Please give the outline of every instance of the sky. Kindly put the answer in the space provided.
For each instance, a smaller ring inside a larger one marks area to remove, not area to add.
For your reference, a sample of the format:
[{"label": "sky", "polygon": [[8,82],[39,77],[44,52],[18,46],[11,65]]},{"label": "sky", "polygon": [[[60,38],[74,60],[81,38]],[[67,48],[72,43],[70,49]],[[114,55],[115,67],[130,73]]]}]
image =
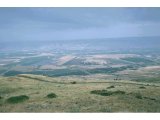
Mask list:
[{"label": "sky", "polygon": [[88,39],[111,38],[135,37],[154,36],[160,36],[160,8],[0,8],[0,41],[44,41],[48,40],[52,41],[57,40],[71,40]]}]

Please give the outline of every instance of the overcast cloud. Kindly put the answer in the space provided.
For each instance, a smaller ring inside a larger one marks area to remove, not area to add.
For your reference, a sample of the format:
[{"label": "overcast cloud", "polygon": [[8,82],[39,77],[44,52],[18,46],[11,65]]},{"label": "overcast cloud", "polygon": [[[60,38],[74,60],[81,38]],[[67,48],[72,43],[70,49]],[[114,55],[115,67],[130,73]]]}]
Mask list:
[{"label": "overcast cloud", "polygon": [[0,8],[0,41],[24,41],[53,40],[87,39],[98,38],[117,38],[121,37],[154,36],[160,36],[160,8]]}]

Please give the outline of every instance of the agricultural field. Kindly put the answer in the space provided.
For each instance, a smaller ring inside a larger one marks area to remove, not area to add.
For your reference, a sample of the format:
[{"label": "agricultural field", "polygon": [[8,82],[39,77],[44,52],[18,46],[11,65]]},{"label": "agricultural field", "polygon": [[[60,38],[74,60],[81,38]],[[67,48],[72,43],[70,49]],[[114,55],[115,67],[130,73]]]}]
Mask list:
[{"label": "agricultural field", "polygon": [[160,61],[159,54],[156,55],[151,53],[139,54],[141,53],[98,53],[93,51],[92,54],[81,54],[81,52],[72,52],[72,54],[68,51],[63,53],[41,52],[30,52],[14,52],[9,54],[5,53],[1,53],[0,64],[0,112],[160,112]]},{"label": "agricultural field", "polygon": [[[159,57],[151,54],[149,54],[150,56],[147,54],[143,55],[135,53],[107,53],[99,54],[93,51],[92,54],[88,53],[83,55],[79,52],[75,51],[75,52],[71,51],[72,55],[67,51],[63,53],[45,52],[36,52],[38,51],[32,52],[34,51],[30,52],[26,51],[28,52],[14,52],[9,54],[7,53],[0,53],[2,57],[0,59],[0,75],[5,76],[12,76],[20,74],[28,74],[43,75],[52,77],[67,76],[81,75],[85,76],[97,74],[106,75],[118,76],[122,76],[124,80],[124,76],[126,76],[127,80],[130,76],[129,75],[141,69],[142,73],[146,74],[146,67],[153,67],[160,66],[160,61]],[[159,74],[155,71],[154,71],[158,78]]]}]

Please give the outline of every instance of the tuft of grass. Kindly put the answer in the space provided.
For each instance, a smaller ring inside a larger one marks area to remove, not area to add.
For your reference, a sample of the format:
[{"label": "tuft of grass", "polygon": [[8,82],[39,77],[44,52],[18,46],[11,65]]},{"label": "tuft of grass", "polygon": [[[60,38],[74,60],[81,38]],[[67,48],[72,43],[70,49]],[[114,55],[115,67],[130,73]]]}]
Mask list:
[{"label": "tuft of grass", "polygon": [[70,83],[72,84],[76,84],[76,82],[74,81],[72,82]]},{"label": "tuft of grass", "polygon": [[58,96],[54,93],[51,93],[46,96],[49,98],[56,98]]},{"label": "tuft of grass", "polygon": [[0,96],[0,99],[2,99],[4,98]]},{"label": "tuft of grass", "polygon": [[24,102],[24,101],[29,99],[29,97],[25,95],[22,95],[18,96],[14,96],[7,99],[7,102],[10,103],[14,104],[17,103]]},{"label": "tuft of grass", "polygon": [[122,91],[117,90],[119,91],[114,91],[100,90],[94,90],[89,93],[94,94],[96,94],[104,96],[116,95],[121,94],[126,94],[124,93],[126,92]]},{"label": "tuft of grass", "polygon": [[146,89],[146,87],[142,86],[138,87],[141,89]]},{"label": "tuft of grass", "polygon": [[112,85],[112,86],[107,87],[107,89],[115,88],[116,87]]}]

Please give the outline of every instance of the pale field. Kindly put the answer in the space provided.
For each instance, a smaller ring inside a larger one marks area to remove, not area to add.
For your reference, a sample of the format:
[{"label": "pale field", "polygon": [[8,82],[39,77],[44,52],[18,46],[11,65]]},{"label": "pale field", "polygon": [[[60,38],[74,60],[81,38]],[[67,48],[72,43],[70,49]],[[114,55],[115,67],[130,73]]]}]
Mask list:
[{"label": "pale field", "polygon": [[148,66],[147,67],[139,68],[143,70],[143,69],[146,70],[150,71],[155,70],[156,70],[160,71],[160,66]]},{"label": "pale field", "polygon": [[62,65],[67,62],[73,59],[74,58],[76,57],[71,55],[67,55],[65,56],[64,56],[60,58],[59,59],[57,65]]},{"label": "pale field", "polygon": [[88,63],[96,64],[103,65],[109,63],[105,60],[101,59],[89,58],[88,58],[83,62]]},{"label": "pale field", "polygon": [[100,54],[102,55],[99,54],[97,55],[93,55],[90,57],[101,59],[117,59],[129,57],[137,57],[140,55],[134,54]]},{"label": "pale field", "polygon": [[31,66],[27,66],[15,65],[17,66],[13,66],[10,70],[17,71],[25,72],[29,72],[34,70],[38,67]]},{"label": "pale field", "polygon": [[51,70],[60,69],[64,69],[68,67],[64,66],[60,66],[56,65],[49,64],[51,65],[47,64],[49,65],[44,65],[40,66],[39,70],[40,69],[45,70]]},{"label": "pale field", "polygon": [[90,63],[94,63],[100,65],[104,65],[108,64],[109,65],[110,64],[110,60],[112,59],[117,60],[119,60],[123,58],[132,57],[139,57],[139,55],[133,54],[99,54],[97,55],[93,55],[87,56],[85,61],[83,62]]},{"label": "pale field", "polygon": [[[0,99],[0,112],[160,112],[160,83],[145,83],[129,81],[121,80],[122,81],[105,80],[90,78],[84,80],[83,77],[66,77],[53,78],[44,76],[36,75],[21,75],[13,77],[0,77],[0,95],[3,99]],[[120,90],[125,92],[125,94],[120,94],[107,96],[103,96],[89,93],[93,90],[103,90],[114,91]],[[19,95],[25,95],[29,96],[29,100],[23,101],[25,102],[15,104],[7,103],[6,100],[10,97]],[[50,93],[54,93],[58,96],[55,98],[49,98],[45,97]],[[142,95],[142,99],[135,98],[137,93]],[[76,81],[76,84],[72,84],[73,81]],[[114,88],[107,88],[114,85]],[[143,86],[146,89],[139,89]]]},{"label": "pale field", "polygon": [[119,75],[127,75],[131,77],[135,76],[136,75],[138,77],[142,77],[155,78],[159,78],[160,76],[160,66],[149,66],[145,67],[142,67],[136,70],[126,70],[118,72]]}]

